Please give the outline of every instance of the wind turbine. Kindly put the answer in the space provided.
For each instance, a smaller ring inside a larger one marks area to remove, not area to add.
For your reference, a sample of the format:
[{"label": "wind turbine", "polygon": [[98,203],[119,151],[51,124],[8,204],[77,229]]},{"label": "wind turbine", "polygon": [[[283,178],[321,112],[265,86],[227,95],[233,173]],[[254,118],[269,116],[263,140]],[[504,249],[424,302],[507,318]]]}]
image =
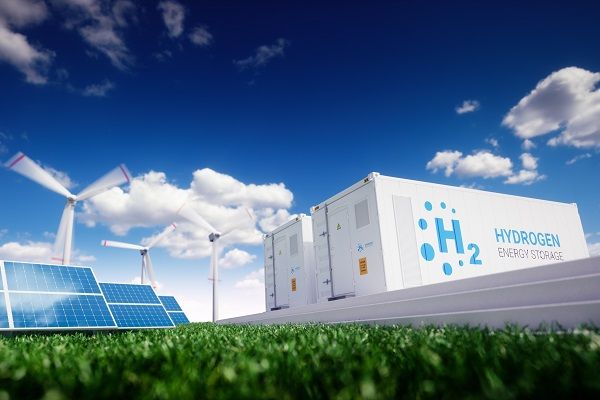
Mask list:
[{"label": "wind turbine", "polygon": [[[210,232],[208,238],[211,244],[211,260],[209,278],[212,282],[212,321],[215,322],[218,320],[218,307],[219,303],[218,298],[218,281],[219,277],[218,264],[218,251],[217,244],[220,239],[239,228],[240,226],[235,227],[223,233],[220,232],[209,223],[193,209],[188,204],[184,203],[180,208],[177,213],[179,215],[198,226],[205,228]],[[248,209],[244,210],[253,222],[254,218]]]},{"label": "wind turbine", "polygon": [[10,169],[67,198],[67,202],[63,211],[56,238],[54,250],[56,257],[52,259],[67,265],[71,263],[74,217],[74,211],[77,202],[87,200],[113,187],[130,181],[130,174],[123,163],[93,183],[76,195],[73,194],[48,172],[33,161],[24,154],[19,152],[6,162],[5,166]]},{"label": "wind turbine", "polygon": [[137,250],[139,251],[142,259],[141,270],[141,283],[144,284],[144,270],[146,270],[149,279],[153,287],[157,289],[157,285],[154,276],[151,259],[149,254],[149,250],[161,241],[166,236],[176,229],[177,225],[173,223],[167,227],[146,246],[126,243],[122,242],[105,240],[101,242],[101,246]]}]

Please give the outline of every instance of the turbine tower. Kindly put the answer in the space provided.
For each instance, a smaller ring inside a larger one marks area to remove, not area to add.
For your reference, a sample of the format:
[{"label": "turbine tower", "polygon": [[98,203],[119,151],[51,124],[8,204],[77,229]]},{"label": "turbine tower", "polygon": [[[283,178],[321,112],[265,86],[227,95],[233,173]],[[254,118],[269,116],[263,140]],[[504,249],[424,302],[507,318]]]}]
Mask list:
[{"label": "turbine tower", "polygon": [[62,195],[68,200],[63,211],[56,238],[54,249],[55,255],[54,260],[66,265],[71,263],[73,235],[74,214],[75,208],[77,202],[87,200],[113,187],[130,182],[130,174],[123,163],[93,183],[76,195],[73,194],[48,172],[21,152],[19,152],[4,164],[6,167],[34,181],[50,190]]},{"label": "turbine tower", "polygon": [[157,284],[154,278],[154,274],[151,260],[149,250],[161,241],[166,236],[176,229],[177,225],[173,223],[167,227],[146,246],[126,243],[122,242],[105,240],[101,242],[101,246],[118,248],[131,249],[139,251],[142,259],[141,266],[141,284],[144,284],[144,272],[145,270],[151,283],[154,288],[157,289]]},{"label": "turbine tower", "polygon": [[[209,278],[212,282],[212,321],[215,322],[218,320],[218,308],[219,304],[218,295],[218,282],[219,278],[218,261],[218,241],[225,236],[234,231],[240,228],[241,224],[223,233],[220,232],[209,223],[193,209],[188,204],[184,203],[180,208],[177,214],[198,226],[206,229],[210,232],[208,238],[211,245],[211,258]],[[246,212],[250,219],[254,222],[254,218],[248,209]]]}]

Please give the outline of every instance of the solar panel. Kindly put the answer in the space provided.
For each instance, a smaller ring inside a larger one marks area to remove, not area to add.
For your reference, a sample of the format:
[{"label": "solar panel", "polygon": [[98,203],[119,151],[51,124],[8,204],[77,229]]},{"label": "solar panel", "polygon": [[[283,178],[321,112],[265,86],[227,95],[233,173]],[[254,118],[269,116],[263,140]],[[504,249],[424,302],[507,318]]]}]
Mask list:
[{"label": "solar panel", "polygon": [[34,329],[67,329],[71,328],[84,329],[116,328],[116,325],[92,271],[90,267],[81,267],[4,261],[0,261],[0,269],[2,273],[1,286],[4,290],[0,295],[0,328],[19,329],[29,330]]},{"label": "solar panel", "polygon": [[99,283],[115,320],[119,328],[147,328],[170,327],[174,326],[165,309],[158,297],[150,285],[105,283]]},{"label": "solar panel", "polygon": [[135,304],[161,304],[160,300],[150,285],[104,283],[100,283],[100,286],[108,303]]},{"label": "solar panel", "polygon": [[118,327],[123,328],[146,328],[169,327],[174,327],[173,323],[167,314],[162,305],[142,305],[120,304],[111,304],[109,305]]},{"label": "solar panel", "polygon": [[14,328],[66,328],[99,327],[116,327],[104,298],[100,295],[45,294],[39,293],[9,293]]},{"label": "solar panel", "polygon": [[168,312],[169,316],[175,325],[189,324],[189,321],[187,317],[184,312]]},{"label": "solar panel", "polygon": [[4,262],[4,266],[7,280],[7,290],[14,291],[49,292],[74,293],[101,293],[93,273],[89,267],[80,267],[22,263],[14,262]]},{"label": "solar panel", "polygon": [[182,310],[174,296],[159,296],[160,301],[168,312],[175,311],[182,311]]}]

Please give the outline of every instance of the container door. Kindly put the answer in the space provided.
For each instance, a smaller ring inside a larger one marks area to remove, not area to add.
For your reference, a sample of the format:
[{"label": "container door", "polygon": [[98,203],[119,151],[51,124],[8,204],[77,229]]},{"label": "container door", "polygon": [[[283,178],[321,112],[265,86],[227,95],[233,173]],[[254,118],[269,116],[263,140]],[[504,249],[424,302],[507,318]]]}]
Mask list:
[{"label": "container door", "polygon": [[315,212],[312,217],[313,227],[313,234],[316,268],[316,278],[317,300],[319,302],[327,301],[333,294],[332,289],[329,256],[329,248],[327,227],[326,214],[325,209],[322,209]]},{"label": "container door", "polygon": [[275,307],[287,307],[289,303],[288,276],[288,262],[289,260],[287,248],[287,235],[283,235],[277,236],[276,234],[274,243],[275,287]]},{"label": "container door", "polygon": [[272,237],[266,237],[264,243],[264,258],[265,280],[266,310],[270,310],[275,307],[275,291],[274,270],[273,247],[273,241]]},{"label": "container door", "polygon": [[343,206],[328,215],[329,223],[329,239],[331,259],[331,269],[333,285],[333,293],[334,297],[345,295],[354,294],[355,289],[354,282],[351,244],[349,220],[347,207]]}]

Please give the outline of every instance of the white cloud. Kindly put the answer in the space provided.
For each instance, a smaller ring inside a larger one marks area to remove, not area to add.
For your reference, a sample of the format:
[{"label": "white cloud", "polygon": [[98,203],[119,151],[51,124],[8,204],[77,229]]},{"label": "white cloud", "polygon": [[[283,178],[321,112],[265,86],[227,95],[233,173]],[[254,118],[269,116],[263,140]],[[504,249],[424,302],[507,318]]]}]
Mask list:
[{"label": "white cloud", "polygon": [[497,139],[495,138],[488,138],[484,141],[487,143],[491,145],[492,147],[497,148],[499,147],[499,143]]},{"label": "white cloud", "polygon": [[495,155],[487,151],[480,151],[459,160],[455,168],[456,174],[463,177],[474,177],[493,178],[503,176],[507,176],[511,174],[512,164],[511,160],[508,158]]},{"label": "white cloud", "polygon": [[451,176],[457,163],[458,163],[462,156],[462,152],[456,151],[445,150],[445,151],[436,152],[434,158],[427,163],[426,168],[428,170],[432,170],[435,174],[439,169],[444,169],[444,173],[447,177]]},{"label": "white cloud", "polygon": [[254,55],[253,55],[241,60],[234,60],[234,64],[238,66],[241,69],[252,67],[254,68],[264,66],[270,62],[273,59],[277,57],[283,57],[285,48],[289,46],[291,42],[280,37],[273,45],[263,45],[257,48]]},{"label": "white cloud", "polygon": [[536,87],[507,113],[502,123],[513,130],[516,136],[527,139],[556,132],[560,132],[558,136],[554,137],[548,141],[548,145],[558,145],[563,144],[581,148],[586,147],[600,147],[600,90],[595,87],[600,80],[600,73],[596,73],[575,67],[568,67],[554,72],[538,83]]},{"label": "white cloud", "polygon": [[528,151],[533,149],[537,147],[536,146],[535,144],[532,140],[528,139],[525,139],[522,144],[521,147],[524,151]]},{"label": "white cloud", "polygon": [[593,157],[591,153],[585,153],[576,156],[569,160],[564,163],[567,165],[571,165],[579,161]]},{"label": "white cloud", "polygon": [[264,232],[270,232],[292,219],[296,218],[297,214],[290,214],[287,209],[281,209],[275,210],[271,208],[267,208],[260,213],[259,226]]},{"label": "white cloud", "polygon": [[46,49],[40,47],[32,46],[25,35],[11,31],[0,18],[0,60],[11,65],[22,73],[28,83],[37,84],[46,84],[48,80],[47,73],[54,57],[54,53]]},{"label": "white cloud", "polygon": [[158,8],[162,13],[163,22],[167,28],[169,36],[173,38],[179,37],[183,33],[184,27],[183,27],[185,16],[185,8],[179,3],[175,1],[167,0],[169,1],[163,1],[159,3]]},{"label": "white cloud", "polygon": [[[131,228],[144,227],[163,226],[173,222],[180,206],[185,202],[214,226],[222,232],[237,228],[219,241],[220,250],[237,243],[255,245],[262,243],[261,234],[247,213],[246,207],[250,207],[257,217],[259,226],[266,226],[275,213],[272,207],[284,210],[292,205],[293,194],[282,184],[245,184],[230,176],[208,169],[194,171],[192,182],[186,188],[180,187],[168,181],[165,173],[152,171],[133,179],[127,192],[120,188],[114,188],[95,197],[84,203],[78,219],[90,227],[99,223],[109,226],[112,232],[118,235],[125,235]],[[156,246],[166,248],[171,256],[185,259],[206,257],[210,255],[210,244],[207,238],[209,232],[186,221],[179,219],[177,229]],[[152,240],[153,236],[142,240],[145,244]]]},{"label": "white cloud", "polygon": [[292,193],[286,189],[284,183],[274,184],[264,184],[260,185],[252,184],[244,184],[231,176],[217,172],[208,168],[204,168],[193,173],[193,180],[191,187],[201,198],[209,202],[222,204],[228,206],[241,206],[254,207],[258,205],[263,207],[286,208],[290,208],[293,198]]},{"label": "white cloud", "polygon": [[433,159],[427,163],[426,169],[435,172],[443,168],[447,177],[455,174],[460,177],[481,177],[486,179],[504,176],[510,176],[512,173],[512,163],[510,159],[492,154],[488,151],[484,150],[463,157],[461,152],[446,150],[447,151],[437,152]]},{"label": "white cloud", "polygon": [[537,163],[538,159],[526,152],[519,157],[524,168],[517,173],[513,173],[513,162],[507,157],[498,156],[486,150],[478,151],[471,155],[464,156],[460,151],[444,150],[446,151],[437,152],[433,159],[427,163],[426,169],[435,173],[443,169],[445,176],[455,175],[462,178],[473,178],[477,177],[487,179],[491,178],[506,177],[505,184],[523,184],[528,185],[545,178],[545,176],[538,173],[537,168]]},{"label": "white cloud", "polygon": [[590,256],[600,256],[600,242],[595,242],[597,243],[588,243],[588,248]]},{"label": "white cloud", "polygon": [[130,22],[137,22],[136,9],[135,5],[132,1],[128,0],[117,0],[114,4],[112,8],[112,13],[115,21],[117,25],[121,27],[125,27],[129,26]]},{"label": "white cloud", "polygon": [[522,169],[516,174],[510,176],[506,179],[504,183],[509,184],[518,184],[529,185],[537,181],[544,179],[546,177],[543,175],[539,175],[538,171]]},{"label": "white cloud", "polygon": [[464,100],[463,103],[455,108],[456,113],[460,115],[463,114],[473,112],[480,108],[480,103],[476,100]]},{"label": "white cloud", "polygon": [[[49,242],[43,242],[27,241],[23,243],[17,242],[7,242],[0,246],[0,259],[4,260],[8,260],[28,262],[37,262],[46,263],[53,262],[52,259],[54,254],[53,249],[53,244]],[[94,256],[83,254],[78,250],[73,251],[73,264],[83,264],[88,265],[96,260]]]},{"label": "white cloud", "polygon": [[537,170],[538,164],[538,158],[534,157],[529,153],[523,153],[520,157],[521,162],[523,167],[517,174],[513,174],[506,179],[504,183],[509,184],[518,184],[529,185],[537,181],[545,179],[547,177],[544,175],[540,175]]},{"label": "white cloud", "polygon": [[190,41],[194,44],[201,47],[208,46],[212,43],[213,39],[213,35],[208,31],[206,27],[195,27],[189,35]]},{"label": "white cloud", "polygon": [[96,84],[92,84],[87,86],[83,89],[82,94],[89,97],[105,97],[109,91],[113,90],[115,86],[114,83],[108,80],[104,80],[103,82]]},{"label": "white cloud", "polygon": [[537,158],[533,156],[529,153],[523,153],[520,157],[522,164],[524,169],[529,170],[536,170],[538,165],[538,158]]},{"label": "white cloud", "polygon": [[228,251],[219,261],[219,268],[229,269],[243,266],[248,264],[252,262],[256,259],[256,255],[251,254],[245,251],[235,248]]},{"label": "white cloud", "polygon": [[235,283],[234,288],[241,289],[249,289],[260,288],[264,289],[264,268],[260,269],[252,272],[247,275],[241,280]]},{"label": "white cloud", "polygon": [[125,15],[132,15],[135,11],[132,3],[128,5],[120,4],[116,10],[105,7],[104,1],[99,0],[51,0],[67,17],[66,27],[75,29],[89,46],[100,53],[105,55],[115,67],[121,70],[127,70],[133,63],[133,59],[122,37],[122,33],[119,28],[123,27]]},{"label": "white cloud", "polygon": [[15,27],[22,27],[27,25],[39,23],[45,20],[48,15],[48,10],[46,4],[41,0],[2,0],[0,3],[0,19],[3,19],[8,24]]}]

